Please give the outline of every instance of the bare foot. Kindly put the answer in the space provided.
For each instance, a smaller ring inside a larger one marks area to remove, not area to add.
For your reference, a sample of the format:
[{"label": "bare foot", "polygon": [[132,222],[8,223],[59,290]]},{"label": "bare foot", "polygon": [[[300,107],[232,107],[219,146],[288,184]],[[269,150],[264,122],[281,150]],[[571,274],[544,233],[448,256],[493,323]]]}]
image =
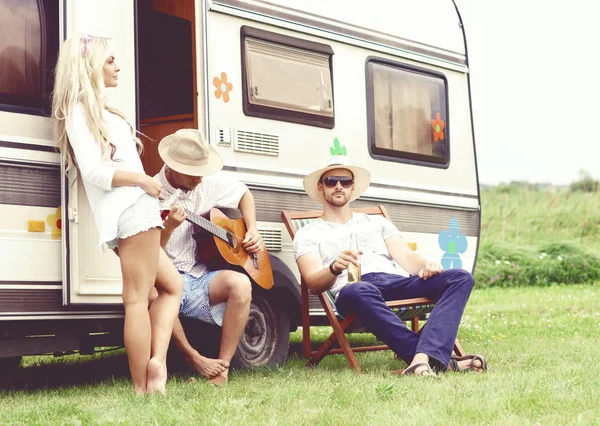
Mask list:
[{"label": "bare foot", "polygon": [[186,361],[195,372],[201,376],[209,379],[215,377],[220,374],[224,372],[229,366],[229,362],[219,359],[214,359],[205,357],[199,354],[198,354],[193,357],[187,358]]},{"label": "bare foot", "polygon": [[162,395],[166,395],[166,391],[167,371],[166,364],[161,362],[155,358],[151,358],[148,362],[147,367],[147,382],[146,393],[151,395],[158,392]]},{"label": "bare foot", "polygon": [[140,386],[134,386],[134,391],[135,395],[139,397],[140,396],[144,396],[146,392],[146,389]]},{"label": "bare foot", "polygon": [[216,376],[208,380],[208,382],[218,387],[224,386],[227,383],[228,379],[228,375],[229,369],[224,369],[226,370],[222,372]]}]

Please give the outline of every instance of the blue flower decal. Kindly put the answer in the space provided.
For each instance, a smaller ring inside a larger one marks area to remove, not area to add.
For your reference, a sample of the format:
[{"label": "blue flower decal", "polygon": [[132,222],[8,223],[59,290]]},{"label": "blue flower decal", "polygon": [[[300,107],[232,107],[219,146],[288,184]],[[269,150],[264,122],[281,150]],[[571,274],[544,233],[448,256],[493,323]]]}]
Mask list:
[{"label": "blue flower decal", "polygon": [[455,268],[462,268],[462,261],[460,255],[466,252],[468,244],[467,240],[464,234],[460,234],[458,220],[455,218],[451,218],[449,226],[449,230],[443,230],[439,233],[438,240],[440,248],[444,251],[441,261],[442,266],[445,270]]}]

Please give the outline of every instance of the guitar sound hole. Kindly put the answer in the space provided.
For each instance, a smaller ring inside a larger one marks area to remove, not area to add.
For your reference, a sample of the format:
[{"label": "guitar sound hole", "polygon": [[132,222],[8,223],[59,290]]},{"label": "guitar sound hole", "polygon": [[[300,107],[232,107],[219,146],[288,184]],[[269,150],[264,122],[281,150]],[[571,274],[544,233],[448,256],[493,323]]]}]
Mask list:
[{"label": "guitar sound hole", "polygon": [[227,237],[228,243],[232,248],[234,253],[237,253],[239,250],[238,242],[236,241],[234,233],[231,230],[227,229],[228,232]]}]

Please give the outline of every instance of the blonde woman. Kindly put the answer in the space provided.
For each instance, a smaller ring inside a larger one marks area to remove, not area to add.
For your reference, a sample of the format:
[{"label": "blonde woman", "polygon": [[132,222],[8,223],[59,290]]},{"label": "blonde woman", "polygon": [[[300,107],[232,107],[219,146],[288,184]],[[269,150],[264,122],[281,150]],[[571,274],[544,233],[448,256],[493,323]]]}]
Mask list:
[{"label": "blonde woman", "polygon": [[[64,44],[57,63],[53,104],[53,115],[56,124],[58,144],[68,169],[75,167],[81,176],[94,217],[99,236],[99,246],[108,245],[120,258],[123,281],[122,297],[125,310],[124,338],[134,390],[138,394],[164,393],[167,376],[166,355],[174,321],[179,311],[182,289],[181,277],[160,246],[160,231],[163,227],[157,198],[163,186],[145,173],[139,156],[142,146],[133,129],[120,112],[106,105],[105,88],[117,87],[120,70],[109,38],[86,36],[69,38]],[[148,297],[155,283],[159,296],[148,311]]]}]

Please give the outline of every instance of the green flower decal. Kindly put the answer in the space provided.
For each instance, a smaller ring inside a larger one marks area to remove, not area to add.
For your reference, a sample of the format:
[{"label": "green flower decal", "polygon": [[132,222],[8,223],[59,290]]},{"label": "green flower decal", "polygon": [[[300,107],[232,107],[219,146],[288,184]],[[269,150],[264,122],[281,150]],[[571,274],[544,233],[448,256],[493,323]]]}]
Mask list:
[{"label": "green flower decal", "polygon": [[345,146],[344,145],[340,145],[340,143],[337,137],[334,140],[333,145],[334,146],[330,147],[330,152],[332,156],[339,155],[347,155],[347,151]]}]

